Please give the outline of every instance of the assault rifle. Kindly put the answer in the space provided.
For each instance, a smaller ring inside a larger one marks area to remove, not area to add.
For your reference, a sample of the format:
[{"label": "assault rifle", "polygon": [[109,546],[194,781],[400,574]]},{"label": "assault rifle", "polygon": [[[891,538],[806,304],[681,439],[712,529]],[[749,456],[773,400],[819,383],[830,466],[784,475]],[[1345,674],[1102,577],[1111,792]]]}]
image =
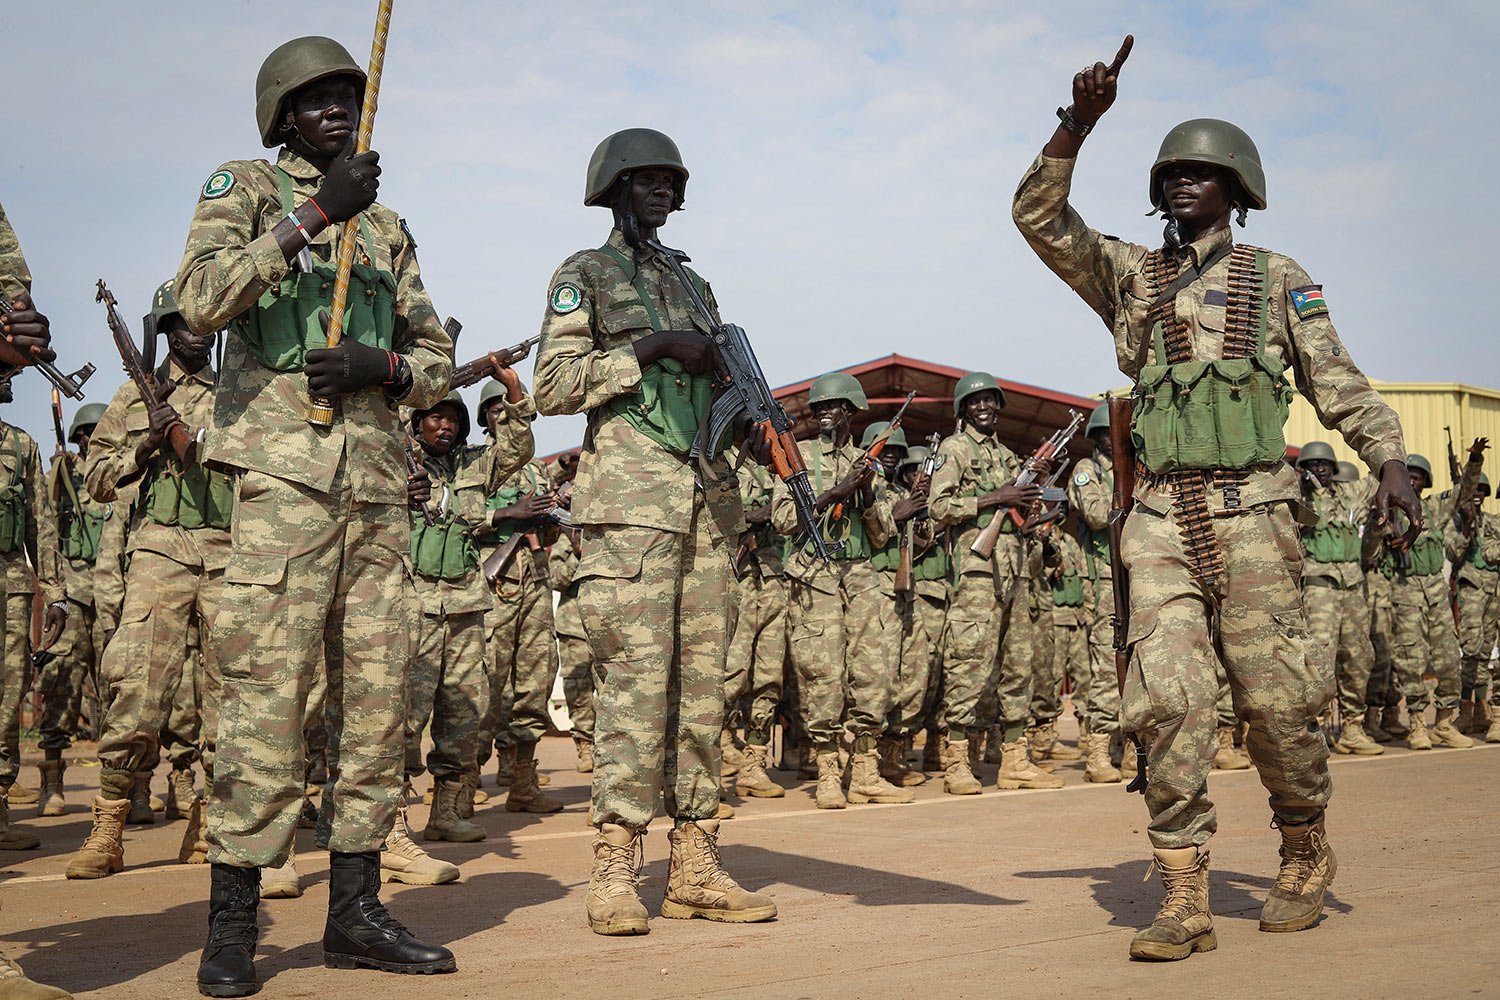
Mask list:
[{"label": "assault rifle", "polygon": [[1446,438],[1446,455],[1452,484],[1456,487],[1460,484],[1462,476],[1462,469],[1454,449],[1453,440],[1450,426],[1444,426]]},{"label": "assault rifle", "polygon": [[[409,475],[415,476],[424,469],[417,458],[412,436],[408,433],[404,437],[404,449]],[[421,514],[426,524],[430,527],[436,523],[437,517],[428,503],[422,503],[412,500],[409,504],[410,509]]]},{"label": "assault rifle", "polygon": [[[897,568],[894,580],[894,589],[899,593],[912,593],[915,588],[914,574],[915,524],[926,515],[918,514],[907,521],[902,534]],[[931,478],[938,465],[938,447],[941,441],[941,435],[935,431],[927,441],[929,452],[920,467],[918,478],[922,495],[926,496],[930,489]]]},{"label": "assault rifle", "polygon": [[[1037,481],[1040,467],[1060,454],[1083,425],[1085,416],[1081,411],[1073,411],[1071,419],[1066,427],[1057,431],[1041,444],[1026,461],[1014,482],[1017,487],[1029,486]],[[991,557],[1003,526],[1002,518],[1008,516],[1017,529],[1025,523],[1030,512],[1012,508],[1007,512],[998,511],[969,547],[972,552],[986,559]],[[1044,489],[1040,502],[1056,503],[1065,497],[1065,490],[1053,486]]]},{"label": "assault rifle", "polygon": [[[486,583],[493,587],[512,559],[518,547],[530,537],[537,526],[549,522],[566,531],[574,531],[575,525],[568,510],[558,504],[539,517],[520,522],[510,537],[503,543],[496,547],[483,562],[481,567]],[[489,524],[481,524],[480,529],[487,528]]]},{"label": "assault rifle", "polygon": [[[487,377],[495,376],[497,368],[501,366],[509,367],[525,359],[540,340],[540,335],[500,351],[488,352],[484,355],[462,365],[456,366],[449,381],[449,391],[466,388],[476,384]],[[450,319],[449,323],[457,323]]]},{"label": "assault rifle", "polygon": [[[122,367],[135,385],[139,394],[148,407],[162,397],[154,376],[144,365],[140,350],[117,312],[116,300],[101,277],[97,283],[96,301],[104,303],[107,311],[106,319],[122,361]],[[193,433],[180,418],[167,427],[166,437],[173,451],[185,465],[196,462],[197,449],[202,437],[202,432]]]},{"label": "assault rifle", "polygon": [[701,462],[717,457],[727,432],[742,415],[757,426],[770,452],[772,470],[789,488],[801,529],[810,540],[818,557],[827,562],[830,558],[830,545],[821,535],[816,514],[816,500],[793,430],[793,420],[775,397],[742,327],[718,322],[682,265],[690,259],[684,252],[665,247],[653,238],[642,242],[661,257],[673,273],[700,315],[712,329],[711,339],[718,350],[728,375],[711,407],[705,427],[700,428],[689,455]]},{"label": "assault rifle", "polygon": [[51,412],[58,454],[66,459],[67,453],[67,443],[63,425],[61,405],[60,390],[54,387],[51,392]]},{"label": "assault rifle", "polygon": [[[58,391],[72,399],[84,399],[83,386],[96,370],[92,363],[87,363],[73,374],[64,374],[51,362],[36,360],[23,367],[35,367]],[[0,315],[11,315],[14,311],[13,303],[4,293],[0,291]]]},{"label": "assault rifle", "polygon": [[[1124,690],[1129,663],[1128,630],[1130,615],[1129,577],[1122,558],[1123,529],[1133,506],[1136,469],[1136,454],[1131,434],[1132,408],[1130,396],[1108,398],[1109,430],[1114,466],[1114,484],[1108,525],[1114,606],[1113,625],[1113,644],[1117,685],[1123,704]],[[1138,772],[1126,789],[1146,794],[1147,755],[1139,734],[1132,732],[1128,737],[1134,745]]]},{"label": "assault rifle", "polygon": [[[884,430],[879,433],[860,460],[860,468],[872,467],[879,459],[894,432],[899,429],[904,413],[917,394],[914,389],[908,395]],[[832,509],[831,518],[836,521],[843,516],[846,502],[840,501]]]}]

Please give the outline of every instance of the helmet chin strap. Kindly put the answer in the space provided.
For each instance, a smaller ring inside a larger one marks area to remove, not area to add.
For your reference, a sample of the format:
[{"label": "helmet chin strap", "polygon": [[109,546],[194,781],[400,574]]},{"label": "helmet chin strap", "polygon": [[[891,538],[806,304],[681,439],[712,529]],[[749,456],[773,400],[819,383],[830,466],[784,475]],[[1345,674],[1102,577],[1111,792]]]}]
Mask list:
[{"label": "helmet chin strap", "polygon": [[614,208],[620,219],[620,229],[627,244],[634,250],[639,251],[641,247],[641,239],[638,221],[634,212],[630,172],[620,174],[616,181],[618,189]]}]

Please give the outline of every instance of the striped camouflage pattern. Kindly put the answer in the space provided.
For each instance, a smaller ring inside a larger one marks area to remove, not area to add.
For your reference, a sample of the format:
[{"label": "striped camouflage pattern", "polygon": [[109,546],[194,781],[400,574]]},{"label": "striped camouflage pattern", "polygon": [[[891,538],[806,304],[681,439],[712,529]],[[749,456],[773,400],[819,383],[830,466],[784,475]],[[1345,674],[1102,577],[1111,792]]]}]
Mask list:
[{"label": "striped camouflage pattern", "polygon": [[593,662],[577,601],[577,590],[574,579],[579,560],[579,553],[571,532],[564,531],[549,551],[548,564],[551,586],[558,594],[554,615],[554,628],[558,642],[559,668],[573,736],[592,740],[595,720]]},{"label": "striped camouflage pattern", "polygon": [[17,238],[10,224],[2,206],[0,206],[0,290],[10,299],[30,291],[31,283],[31,275]]}]

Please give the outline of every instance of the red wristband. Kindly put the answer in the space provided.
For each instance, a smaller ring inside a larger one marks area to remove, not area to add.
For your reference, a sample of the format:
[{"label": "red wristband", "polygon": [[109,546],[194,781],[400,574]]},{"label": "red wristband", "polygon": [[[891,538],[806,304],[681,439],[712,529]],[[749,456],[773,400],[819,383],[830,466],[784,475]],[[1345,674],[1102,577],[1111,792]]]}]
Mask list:
[{"label": "red wristband", "polygon": [[324,219],[325,225],[331,225],[331,221],[318,204],[315,199],[310,197],[308,198],[308,202],[314,205],[315,209],[319,212],[320,216]]}]

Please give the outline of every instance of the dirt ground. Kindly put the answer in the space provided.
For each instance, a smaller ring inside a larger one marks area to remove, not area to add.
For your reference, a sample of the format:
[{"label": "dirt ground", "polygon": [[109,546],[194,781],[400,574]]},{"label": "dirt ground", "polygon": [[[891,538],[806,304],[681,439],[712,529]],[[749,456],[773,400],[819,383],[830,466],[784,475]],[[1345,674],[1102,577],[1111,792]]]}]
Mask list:
[{"label": "dirt ground", "polygon": [[[1254,771],[1214,774],[1221,831],[1214,841],[1211,892],[1220,950],[1170,965],[1134,964],[1125,958],[1131,933],[1154,914],[1160,883],[1142,883],[1147,866],[1143,803],[1117,786],[1087,786],[1079,764],[1060,768],[1069,785],[1058,792],[996,792],[987,766],[985,795],[967,798],[944,796],[937,781],[920,788],[916,805],[813,809],[812,785],[773,771],[790,790],[784,799],[740,801],[721,838],[726,864],[744,885],[773,895],[782,913],[774,923],[738,926],[655,918],[646,937],[609,939],[590,933],[583,915],[588,870],[587,779],[573,770],[571,741],[549,738],[539,755],[566,810],[548,817],[508,814],[497,799],[476,814],[491,836],[483,844],[430,846],[463,869],[462,882],[432,888],[394,887],[385,893],[394,913],[424,938],[453,948],[460,970],[449,977],[415,978],[323,969],[319,942],[326,903],[327,858],[313,849],[310,830],[297,834],[305,896],[262,903],[258,968],[267,998],[474,997],[992,997],[998,995],[1148,997],[1500,997],[1500,778],[1500,746],[1337,759],[1329,828],[1340,866],[1325,918],[1311,931],[1285,936],[1258,933],[1257,912],[1275,873],[1277,840]],[[0,856],[0,942],[35,977],[89,998],[173,998],[195,996],[194,974],[205,927],[208,870],[174,863],[181,823],[127,829],[127,872],[98,882],[67,882],[62,871],[90,825],[85,805],[97,784],[97,768],[68,769],[69,814],[45,821],[23,806],[12,814],[44,839],[41,850]],[[654,913],[664,886],[667,824],[659,820],[648,837],[643,896]],[[410,818],[420,830],[426,808],[416,804]]]}]

